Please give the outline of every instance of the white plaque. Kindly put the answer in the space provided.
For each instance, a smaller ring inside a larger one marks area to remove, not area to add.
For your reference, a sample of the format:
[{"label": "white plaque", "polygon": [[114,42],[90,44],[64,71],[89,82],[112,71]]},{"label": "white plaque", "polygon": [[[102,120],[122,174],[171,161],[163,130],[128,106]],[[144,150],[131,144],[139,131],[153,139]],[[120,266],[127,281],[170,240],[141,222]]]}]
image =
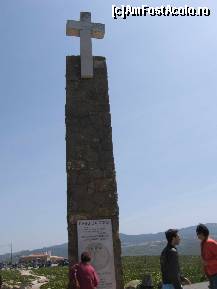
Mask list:
[{"label": "white plaque", "polygon": [[92,259],[91,263],[97,272],[100,279],[100,283],[97,289],[116,289],[115,271],[114,264],[113,241],[112,230],[112,226],[111,219],[106,219],[102,220],[80,220],[77,222],[78,242],[78,247],[79,261],[82,252],[87,251],[91,254]]}]

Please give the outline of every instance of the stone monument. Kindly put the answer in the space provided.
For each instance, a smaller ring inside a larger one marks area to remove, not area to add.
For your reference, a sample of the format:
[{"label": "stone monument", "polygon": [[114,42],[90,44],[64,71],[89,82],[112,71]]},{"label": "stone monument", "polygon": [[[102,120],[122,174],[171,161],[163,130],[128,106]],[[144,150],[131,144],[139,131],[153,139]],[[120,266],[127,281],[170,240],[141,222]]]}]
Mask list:
[{"label": "stone monument", "polygon": [[106,61],[104,57],[92,57],[92,49],[91,38],[103,38],[105,29],[104,25],[91,23],[91,14],[87,12],[81,12],[81,21],[68,21],[66,32],[67,36],[76,36],[80,37],[81,47],[81,56],[68,56],[66,59],[66,105],[65,109],[66,119],[66,157],[67,179],[67,212],[69,247],[68,251],[69,255],[70,266],[78,262],[82,251],[90,251],[92,258],[92,263],[100,277],[99,289],[123,289],[123,278],[121,260],[121,246],[119,236],[119,211],[115,169],[113,153],[111,120],[108,90],[107,72]]}]

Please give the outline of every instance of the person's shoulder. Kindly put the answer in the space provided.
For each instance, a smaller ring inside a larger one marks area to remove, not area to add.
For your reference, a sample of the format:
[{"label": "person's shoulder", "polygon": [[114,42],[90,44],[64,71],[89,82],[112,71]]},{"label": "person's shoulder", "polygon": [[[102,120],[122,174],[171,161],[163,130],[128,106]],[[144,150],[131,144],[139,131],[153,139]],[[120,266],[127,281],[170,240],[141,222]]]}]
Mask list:
[{"label": "person's shoulder", "polygon": [[94,272],[95,271],[94,267],[90,264],[88,264],[88,268],[89,270]]},{"label": "person's shoulder", "polygon": [[169,249],[173,252],[177,252],[177,249],[173,247],[174,248]]},{"label": "person's shoulder", "polygon": [[178,253],[176,248],[175,247],[171,247],[170,249],[169,247],[169,254],[173,255],[177,255]]},{"label": "person's shoulder", "polygon": [[178,253],[176,248],[171,246],[166,246],[163,250],[161,254],[162,259],[164,256],[172,256],[170,257],[177,255]]},{"label": "person's shoulder", "polygon": [[217,241],[211,238],[209,238],[209,240],[208,238],[206,242],[207,246],[211,247],[215,246],[213,247],[217,246]]},{"label": "person's shoulder", "polygon": [[207,243],[217,243],[217,241],[211,238],[208,238],[207,241]]},{"label": "person's shoulder", "polygon": [[162,251],[162,254],[166,252],[171,248],[167,245],[167,247],[166,245]]}]

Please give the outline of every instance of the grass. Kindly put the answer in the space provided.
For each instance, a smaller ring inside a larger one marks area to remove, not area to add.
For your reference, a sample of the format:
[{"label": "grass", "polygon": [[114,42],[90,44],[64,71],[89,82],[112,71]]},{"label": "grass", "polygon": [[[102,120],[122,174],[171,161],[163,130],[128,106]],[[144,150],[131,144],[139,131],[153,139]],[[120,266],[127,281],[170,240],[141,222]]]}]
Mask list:
[{"label": "grass", "polygon": [[25,286],[29,285],[33,279],[35,279],[34,277],[30,276],[22,276],[20,272],[20,271],[13,269],[11,270],[2,270],[1,273],[2,278],[4,283],[7,283],[9,285],[17,285],[21,284]]},{"label": "grass", "polygon": [[[123,261],[124,281],[125,284],[132,280],[136,280],[137,279],[141,280],[145,274],[150,273],[152,276],[155,287],[156,289],[158,283],[161,282],[160,266],[159,261],[159,257],[155,256],[140,256],[136,257],[123,257]],[[35,270],[33,270],[34,274],[46,276],[50,281],[46,284],[41,287],[41,289],[52,289],[67,288],[68,280],[68,267],[53,267],[51,268],[42,268]],[[206,280],[201,267],[200,257],[196,256],[180,256],[180,263],[183,274],[187,277],[194,283],[200,282]]]},{"label": "grass", "polygon": [[[145,274],[151,274],[156,289],[157,285],[161,280],[159,257],[155,256],[139,256],[137,257],[123,257],[122,262],[123,260],[124,283],[127,284],[129,281],[138,279],[141,280]],[[33,274],[40,276],[45,276],[49,279],[48,283],[41,286],[41,289],[61,289],[67,288],[68,282],[68,267],[53,267],[49,268],[32,269]],[[180,261],[181,269],[184,275],[190,279],[194,283],[200,282],[206,280],[201,265],[200,256],[180,256]],[[21,284],[25,286],[29,285],[35,277],[31,276],[22,276],[18,270],[2,270],[1,274],[4,282],[10,285],[16,285]]]},{"label": "grass", "polygon": [[54,289],[67,288],[68,282],[68,268],[66,267],[50,267],[46,268],[41,268],[32,270],[32,271],[35,275],[46,276],[49,280],[49,282],[48,283],[41,286],[41,289],[49,289],[47,288]]},{"label": "grass", "polygon": [[[125,284],[132,280],[136,280],[137,279],[141,280],[145,274],[151,273],[155,287],[161,280],[160,265],[159,261],[159,257],[155,256],[139,256],[137,257],[124,257],[123,260],[124,282]],[[200,282],[206,280],[202,270],[201,264],[200,257],[196,256],[180,256],[180,264],[183,275],[187,277],[194,283]]]}]

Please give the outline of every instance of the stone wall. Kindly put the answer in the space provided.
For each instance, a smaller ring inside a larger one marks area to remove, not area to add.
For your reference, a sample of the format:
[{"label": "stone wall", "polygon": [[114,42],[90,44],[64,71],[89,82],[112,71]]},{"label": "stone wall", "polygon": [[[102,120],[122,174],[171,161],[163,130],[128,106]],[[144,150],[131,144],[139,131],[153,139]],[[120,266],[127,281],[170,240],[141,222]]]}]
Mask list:
[{"label": "stone wall", "polygon": [[106,59],[102,57],[94,57],[94,79],[80,79],[80,57],[72,56],[68,56],[66,63],[67,70],[66,73],[66,158],[67,174],[67,209],[69,248],[69,256],[70,264],[74,264],[78,261],[77,246],[77,230],[76,221],[84,219],[111,219],[113,227],[113,236],[117,289],[123,289],[123,278],[121,262],[121,246],[119,238],[119,212],[116,179],[113,152],[111,119],[108,90]]}]

